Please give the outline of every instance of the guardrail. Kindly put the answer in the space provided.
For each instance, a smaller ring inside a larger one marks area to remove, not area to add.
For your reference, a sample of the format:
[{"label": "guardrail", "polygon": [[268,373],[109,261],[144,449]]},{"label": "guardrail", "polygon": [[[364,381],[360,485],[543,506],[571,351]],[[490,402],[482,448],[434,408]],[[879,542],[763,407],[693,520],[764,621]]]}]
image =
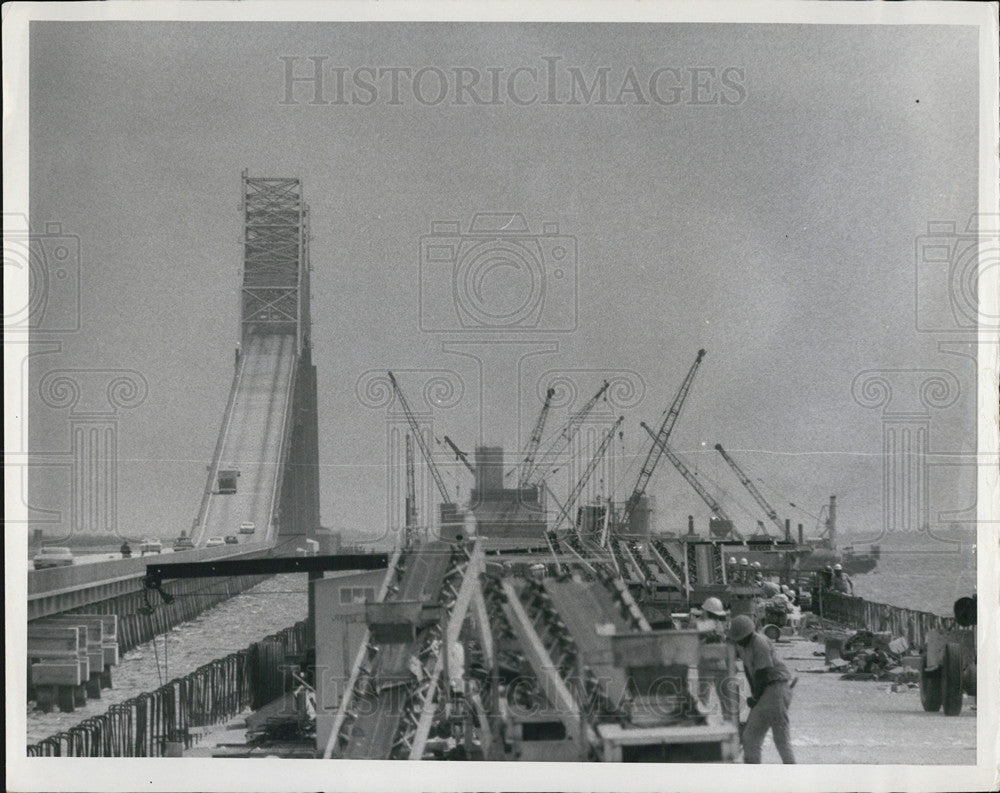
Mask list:
[{"label": "guardrail", "polygon": [[276,510],[280,510],[282,493],[291,445],[291,438],[294,428],[294,419],[296,406],[294,402],[295,393],[299,372],[299,363],[297,353],[291,364],[292,368],[285,394],[285,406],[278,458],[279,462],[275,474],[275,479],[272,486],[268,513],[271,517],[267,530],[268,537],[272,535],[276,543],[280,527],[274,519]]},{"label": "guardrail", "polygon": [[239,546],[241,550],[234,552],[232,546],[197,549],[162,556],[156,555],[33,571],[28,573],[28,621],[73,610],[90,609],[103,602],[132,593],[141,592],[147,564],[156,561],[209,561],[223,558],[264,556],[269,553],[270,545],[255,542],[252,547],[247,545]]},{"label": "guardrail", "polygon": [[235,404],[236,395],[242,382],[245,368],[246,356],[241,354],[234,375],[223,417],[223,428],[219,435],[208,470],[208,477],[192,532],[193,536],[196,529],[200,537],[203,532],[203,521],[212,492],[215,485],[219,470],[224,441],[227,436]]},{"label": "guardrail", "polygon": [[176,756],[202,738],[195,728],[219,724],[246,710],[259,708],[290,690],[292,682],[287,670],[305,649],[305,621],[250,645],[245,649],[204,665],[187,676],[173,680],[152,692],[143,694],[113,706],[105,714],[89,718],[73,727],[27,747],[27,756],[100,757],[143,757]]},{"label": "guardrail", "polygon": [[822,617],[847,627],[870,630],[874,632],[889,631],[895,637],[906,637],[911,648],[920,648],[925,644],[927,635],[933,629],[947,630],[955,626],[954,618],[944,617],[927,612],[913,610],[867,600],[823,589],[819,602],[814,602],[813,608]]},{"label": "guardrail", "polygon": [[60,591],[122,578],[144,576],[147,564],[157,561],[203,561],[246,554],[259,553],[261,549],[247,550],[245,546],[234,553],[233,546],[219,546],[211,548],[198,548],[166,555],[151,554],[129,558],[28,571],[28,600],[34,595],[41,596]]}]

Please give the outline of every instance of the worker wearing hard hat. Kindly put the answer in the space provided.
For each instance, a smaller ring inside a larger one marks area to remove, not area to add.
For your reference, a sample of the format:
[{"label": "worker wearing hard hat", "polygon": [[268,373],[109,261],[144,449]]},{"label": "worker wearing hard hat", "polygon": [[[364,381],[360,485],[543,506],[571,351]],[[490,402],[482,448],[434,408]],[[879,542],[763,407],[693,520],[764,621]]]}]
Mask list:
[{"label": "worker wearing hard hat", "polygon": [[728,632],[729,640],[736,644],[750,688],[751,695],[748,699],[750,710],[741,738],[744,751],[744,762],[750,764],[760,764],[763,742],[768,730],[772,731],[775,744],[783,762],[787,764],[795,762],[790,740],[790,728],[788,710],[792,696],[791,676],[786,666],[778,657],[770,640],[756,631],[753,620],[748,615],[739,615],[732,620]]},{"label": "worker wearing hard hat", "polygon": [[726,637],[726,625],[728,616],[720,599],[716,597],[710,597],[705,600],[700,609],[692,609],[692,627],[698,631],[703,641],[711,643],[716,643],[724,641]]},{"label": "worker wearing hard hat", "polygon": [[[719,700],[719,709],[726,720],[737,722],[739,713],[739,690],[735,680],[729,675],[729,661],[725,655],[711,654],[707,650],[702,652],[699,664],[699,699],[702,705],[707,705],[711,698],[711,691],[715,691]],[[728,615],[719,597],[709,597],[703,603],[700,609],[692,609],[692,626],[698,631],[701,642],[708,644],[722,644],[726,641]]]},{"label": "worker wearing hard hat", "polygon": [[850,578],[844,572],[841,564],[834,564],[833,571],[833,581],[832,585],[834,590],[844,594],[853,595],[853,584]]}]

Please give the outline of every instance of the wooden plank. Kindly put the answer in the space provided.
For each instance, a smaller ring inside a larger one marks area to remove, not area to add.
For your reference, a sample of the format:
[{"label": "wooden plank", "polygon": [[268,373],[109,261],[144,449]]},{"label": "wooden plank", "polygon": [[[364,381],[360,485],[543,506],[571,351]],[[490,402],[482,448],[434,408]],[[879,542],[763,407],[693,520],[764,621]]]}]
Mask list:
[{"label": "wooden plank", "polygon": [[710,725],[676,725],[625,729],[620,725],[612,723],[599,724],[597,729],[602,741],[620,746],[633,745],[672,744],[696,743],[731,740],[736,733],[736,729],[732,724]]},{"label": "wooden plank", "polygon": [[[117,614],[106,615],[111,618],[107,620],[103,614],[70,614],[64,616],[48,617],[33,624],[41,628],[82,626],[86,629],[87,651],[90,657],[90,668],[95,671],[100,671],[106,666],[113,666],[118,663]],[[109,625],[116,629],[109,637],[105,632]]]},{"label": "wooden plank", "polygon": [[[48,681],[58,685],[74,685],[79,686],[90,677],[90,659],[87,653],[87,628],[81,625],[72,625],[65,627],[39,626],[28,625],[27,658],[41,658],[44,665],[37,672],[43,679],[37,682],[33,675],[33,685],[45,685]],[[75,656],[76,672],[71,674],[61,667],[71,665]],[[76,683],[64,683],[63,679],[74,679]],[[45,663],[54,660],[55,666]],[[50,681],[49,677],[56,677],[56,681]]]},{"label": "wooden plank", "polygon": [[30,625],[29,624],[27,634],[29,638],[35,637],[44,639],[47,638],[61,638],[69,636],[73,637],[75,641],[79,642],[80,634],[76,626],[58,627],[46,627]]},{"label": "wooden plank", "polygon": [[34,624],[44,627],[62,627],[78,625],[83,626],[87,629],[87,644],[102,647],[104,643],[104,622],[99,615],[67,615],[44,618]]},{"label": "wooden plank", "polygon": [[35,686],[48,685],[59,685],[76,686],[81,685],[84,680],[81,676],[80,664],[76,661],[59,662],[55,661],[45,661],[32,664],[30,669],[31,685]]},{"label": "wooden plank", "polygon": [[27,657],[34,657],[65,656],[78,657],[81,649],[77,643],[76,637],[70,637],[61,639],[29,637],[27,644]]}]

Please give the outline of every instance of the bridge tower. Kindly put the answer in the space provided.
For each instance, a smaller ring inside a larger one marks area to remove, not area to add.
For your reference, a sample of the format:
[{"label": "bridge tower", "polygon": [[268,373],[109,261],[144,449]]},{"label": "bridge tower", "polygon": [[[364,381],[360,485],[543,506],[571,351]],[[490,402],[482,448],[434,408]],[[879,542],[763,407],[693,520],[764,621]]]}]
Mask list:
[{"label": "bridge tower", "polygon": [[308,207],[303,200],[301,179],[295,178],[272,178],[250,177],[245,170],[242,175],[242,208],[244,215],[243,252],[243,278],[240,296],[240,340],[244,347],[251,336],[278,334],[294,335],[297,357],[293,378],[291,405],[284,433],[283,470],[276,518],[279,528],[279,538],[314,539],[320,526],[319,503],[317,397],[316,371],[311,359],[309,228]]}]

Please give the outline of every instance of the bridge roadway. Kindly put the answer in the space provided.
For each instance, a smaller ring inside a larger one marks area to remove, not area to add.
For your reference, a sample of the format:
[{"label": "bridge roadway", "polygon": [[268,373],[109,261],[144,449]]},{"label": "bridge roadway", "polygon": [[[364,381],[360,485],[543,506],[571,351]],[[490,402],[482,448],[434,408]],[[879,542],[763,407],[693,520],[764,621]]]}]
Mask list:
[{"label": "bridge roadway", "polygon": [[[274,517],[290,429],[288,425],[297,353],[294,335],[248,336],[238,364],[202,502],[198,523],[191,533],[197,548],[177,554],[177,561],[204,561],[226,557],[260,554],[277,543]],[[118,559],[28,572],[28,621],[140,590],[147,562],[156,557]],[[258,529],[254,535],[242,535],[240,546],[202,547],[209,537],[237,534],[240,522],[253,521]],[[236,494],[214,494],[219,470],[239,469]],[[166,544],[172,538],[162,537]]]}]

